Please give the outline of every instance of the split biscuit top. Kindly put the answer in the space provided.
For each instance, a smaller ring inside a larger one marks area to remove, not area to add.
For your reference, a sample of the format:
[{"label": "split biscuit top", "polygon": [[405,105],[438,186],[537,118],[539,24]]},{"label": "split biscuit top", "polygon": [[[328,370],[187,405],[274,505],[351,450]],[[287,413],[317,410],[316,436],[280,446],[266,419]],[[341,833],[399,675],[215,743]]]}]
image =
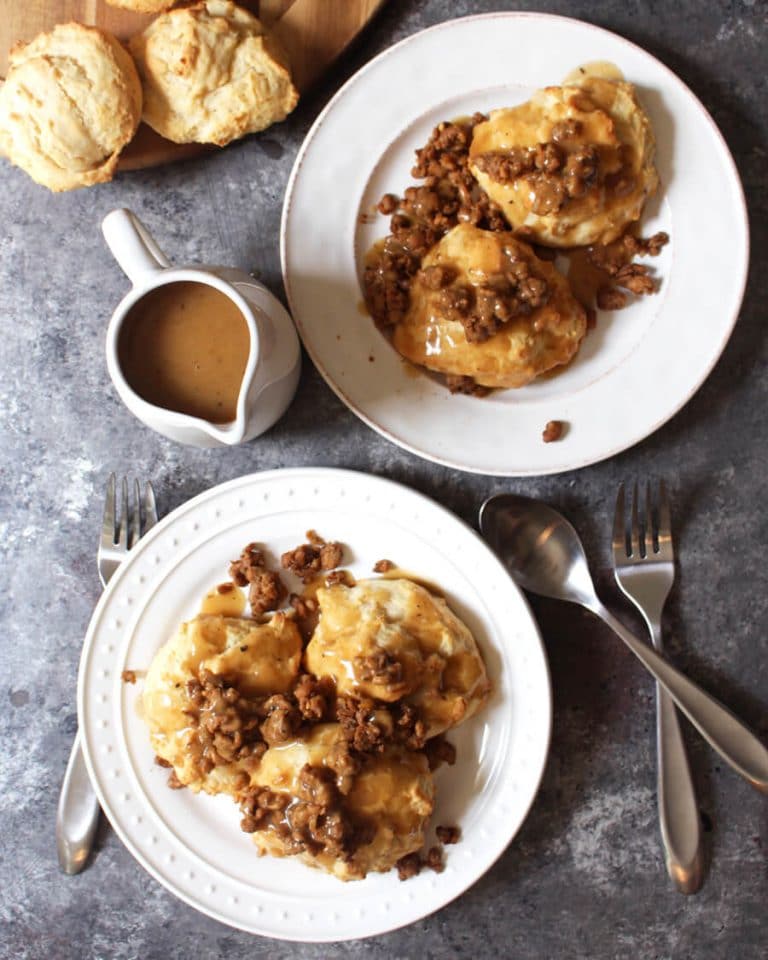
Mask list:
[{"label": "split biscuit top", "polygon": [[428,738],[438,735],[473,715],[486,701],[490,688],[484,664],[475,640],[467,626],[451,611],[446,602],[410,579],[382,579],[360,580],[353,588],[339,583],[318,590],[319,623],[305,652],[305,667],[318,677],[332,677],[338,694],[372,698],[389,703],[401,700],[416,707],[420,718],[426,725]]},{"label": "split biscuit top", "polygon": [[237,138],[263,129],[287,116],[298,102],[298,93],[293,85],[285,55],[277,43],[267,35],[258,19],[227,0],[206,0],[193,6],[170,10],[153,21],[145,31],[131,39],[130,48],[137,64],[144,88],[144,120],[161,135],[175,142],[197,142],[224,145]]},{"label": "split biscuit top", "polygon": [[140,120],[142,104],[141,85],[132,59],[115,38],[106,32],[76,23],[57,25],[50,33],[40,34],[28,44],[16,44],[10,54],[8,75],[0,93],[0,152],[25,171],[37,182],[55,191],[63,191],[110,180],[116,168],[120,152],[133,136]]},{"label": "split biscuit top", "polygon": [[137,12],[151,14],[165,11],[173,6],[178,0],[106,0],[112,6]]},{"label": "split biscuit top", "polygon": [[[403,320],[393,329],[393,344],[398,352],[413,363],[448,376],[469,377],[486,388],[514,388],[524,386],[537,376],[572,359],[587,331],[586,312],[573,296],[567,279],[550,263],[537,258],[530,246],[508,232],[485,231],[468,224],[460,224],[447,233],[425,258],[410,288],[410,305]],[[524,298],[532,290],[531,299]]]},{"label": "split biscuit top", "polygon": [[501,208],[514,231],[529,241],[556,247],[572,247],[596,243],[607,244],[618,238],[628,224],[639,219],[646,199],[656,191],[658,178],[654,164],[655,140],[649,120],[637,98],[633,84],[587,75],[567,85],[540,90],[527,102],[515,107],[491,112],[489,120],[475,126],[470,152],[470,169],[484,190]]},{"label": "split biscuit top", "polygon": [[[424,830],[434,805],[434,785],[425,754],[389,744],[381,753],[364,757],[351,774],[338,774],[338,756],[347,746],[339,724],[328,723],[315,726],[305,738],[270,748],[251,777],[251,788],[264,788],[288,801],[289,810],[275,818],[276,822],[251,834],[259,852],[279,857],[296,854],[307,864],[328,871],[342,880],[360,879],[370,871],[387,872],[401,858],[420,849],[424,842]],[[301,817],[301,806],[316,810],[324,792],[333,805],[314,821],[328,821],[328,831],[317,825],[314,841],[297,852],[287,825],[291,820],[295,828]],[[366,834],[359,844],[353,842],[343,856],[324,840],[339,839],[322,834],[332,832],[333,822],[348,829],[354,824]]]}]

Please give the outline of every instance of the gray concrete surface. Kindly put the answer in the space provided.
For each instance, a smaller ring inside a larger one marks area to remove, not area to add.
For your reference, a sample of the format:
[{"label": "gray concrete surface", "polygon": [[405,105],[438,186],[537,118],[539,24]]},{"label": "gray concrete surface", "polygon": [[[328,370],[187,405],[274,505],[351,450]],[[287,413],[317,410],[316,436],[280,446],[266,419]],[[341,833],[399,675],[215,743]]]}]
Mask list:
[{"label": "gray concrete surface", "polygon": [[[279,425],[259,442],[229,451],[197,451],[166,442],[133,419],[116,398],[102,361],[105,322],[126,283],[101,241],[98,225],[106,211],[123,204],[138,212],[177,261],[233,263],[256,271],[280,295],[278,232],[283,193],[295,155],[312,120],[337,86],[376,53],[406,35],[452,16],[521,5],[488,0],[391,0],[373,25],[284,124],[222,152],[175,166],[120,176],[110,185],[53,197],[6,163],[0,164],[0,548],[4,583],[0,599],[0,958],[74,958],[345,958],[445,960],[477,958],[670,958],[755,960],[766,956],[768,802],[742,782],[693,734],[687,737],[706,830],[708,873],[703,891],[688,900],[673,891],[662,866],[655,810],[653,687],[631,657],[589,615],[549,602],[534,602],[551,662],[555,703],[553,744],[540,793],[516,840],[489,873],[462,897],[435,915],[384,937],[336,945],[294,945],[261,939],[221,926],[182,904],[146,874],[104,824],[93,863],[77,878],[64,878],[57,869],[53,831],[58,789],[76,725],[75,684],[80,644],[99,591],[94,561],[103,486],[109,470],[134,471],[154,479],[164,512],[218,482],[266,468],[312,464],[335,465],[384,474],[432,496],[470,522],[489,493],[509,489],[543,497],[567,511],[582,529],[607,590],[607,523],[618,481],[651,473],[666,475],[673,492],[682,566],[667,618],[674,659],[768,737],[768,618],[766,614],[766,337],[768,188],[766,178],[766,5],[756,0],[528,3],[528,8],[577,16],[614,30],[649,49],[683,78],[708,107],[729,142],[744,181],[752,220],[752,265],[744,309],[724,355],[702,389],[675,418],[646,441],[607,462],[570,474],[517,482],[465,475],[421,461],[378,437],[346,410],[307,361],[296,401]],[[698,282],[719,268],[717,228]]]}]

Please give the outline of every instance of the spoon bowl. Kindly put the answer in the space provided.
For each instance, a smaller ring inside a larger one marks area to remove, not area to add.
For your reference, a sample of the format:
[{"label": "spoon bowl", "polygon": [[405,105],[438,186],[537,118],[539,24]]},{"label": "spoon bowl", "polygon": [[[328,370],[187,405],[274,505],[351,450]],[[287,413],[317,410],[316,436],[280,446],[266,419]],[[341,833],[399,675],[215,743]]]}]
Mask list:
[{"label": "spoon bowl", "polygon": [[587,605],[596,599],[583,546],[575,529],[561,514],[541,501],[514,494],[502,494],[490,498],[482,505],[479,516],[481,532],[502,561],[515,582],[525,590],[548,597]]}]

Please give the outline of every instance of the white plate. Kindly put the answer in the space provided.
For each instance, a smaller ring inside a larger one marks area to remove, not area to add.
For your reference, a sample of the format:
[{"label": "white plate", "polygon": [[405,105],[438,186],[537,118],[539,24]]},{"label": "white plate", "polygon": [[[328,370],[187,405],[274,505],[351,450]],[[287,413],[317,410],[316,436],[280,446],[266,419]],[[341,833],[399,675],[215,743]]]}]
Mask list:
[{"label": "white plate", "polygon": [[[450,21],[405,39],[366,65],[339,91],[313,125],[296,160],[283,209],[281,247],[284,281],[293,316],[310,357],[333,390],[358,416],[388,439],[426,458],[472,472],[506,476],[539,475],[581,467],[610,456],[640,441],[676,413],[701,385],[722,352],[739,312],[748,266],[748,226],[742,189],[732,157],[708,112],[676,75],[645,51],[615,34],[576,20],[541,14],[497,13]],[[361,309],[360,263],[371,242],[387,233],[388,217],[360,222],[385,192],[401,193],[410,182],[414,148],[424,143],[437,121],[525,101],[537,87],[559,83],[574,66],[596,60],[614,61],[638,88],[658,138],[657,163],[664,187],[643,218],[644,235],[666,229],[672,241],[652,263],[663,282],[660,291],[614,314],[601,313],[597,329],[588,335],[576,360],[562,373],[518,390],[501,391],[484,400],[453,395],[427,377],[410,372]],[[543,444],[540,434],[549,419],[566,420],[571,426],[561,442]]]},{"label": "white plate", "polygon": [[[79,673],[78,708],[86,760],[103,809],[126,846],[151,874],[184,901],[220,921],[251,932],[289,940],[326,941],[363,937],[391,930],[430,914],[460,894],[490,867],[518,830],[536,793],[549,745],[551,698],[547,665],[537,628],[524,599],[484,541],[450,512],[405,487],[363,474],[318,468],[264,472],[216,487],[173,512],[147,535],[116,574],[97,606],[87,636]],[[254,539],[278,553],[299,544],[309,528],[347,544],[355,576],[368,576],[376,560],[386,557],[444,588],[450,605],[468,624],[479,641],[495,690],[486,710],[449,735],[459,750],[457,764],[436,773],[438,801],[432,824],[460,824],[462,842],[446,848],[446,868],[442,875],[427,871],[403,884],[393,871],[346,884],[294,861],[257,857],[252,841],[239,829],[239,814],[232,800],[169,790],[166,771],[154,764],[146,727],[136,709],[141,680],[134,686],[120,681],[123,669],[145,670],[155,652],[182,620],[196,614],[203,593],[226,577],[227,563]]]}]

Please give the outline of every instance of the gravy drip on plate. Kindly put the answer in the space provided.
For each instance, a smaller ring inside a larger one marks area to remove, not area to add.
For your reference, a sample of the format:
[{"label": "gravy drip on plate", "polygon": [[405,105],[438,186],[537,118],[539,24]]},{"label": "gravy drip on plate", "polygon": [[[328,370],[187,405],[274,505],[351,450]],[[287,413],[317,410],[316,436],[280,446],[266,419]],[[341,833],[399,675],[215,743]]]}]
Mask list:
[{"label": "gravy drip on plate", "polygon": [[118,348],[119,363],[127,382],[138,395],[153,405],[217,423],[226,423],[235,420],[239,394],[250,350],[250,333],[245,319],[231,298],[207,284],[186,281],[162,285],[144,296],[128,313],[119,337]]},{"label": "gravy drip on plate", "polygon": [[575,68],[564,77],[562,83],[565,85],[576,82],[587,75],[593,76],[607,80],[620,82],[625,80],[624,74],[617,65],[609,61],[590,61]]}]

